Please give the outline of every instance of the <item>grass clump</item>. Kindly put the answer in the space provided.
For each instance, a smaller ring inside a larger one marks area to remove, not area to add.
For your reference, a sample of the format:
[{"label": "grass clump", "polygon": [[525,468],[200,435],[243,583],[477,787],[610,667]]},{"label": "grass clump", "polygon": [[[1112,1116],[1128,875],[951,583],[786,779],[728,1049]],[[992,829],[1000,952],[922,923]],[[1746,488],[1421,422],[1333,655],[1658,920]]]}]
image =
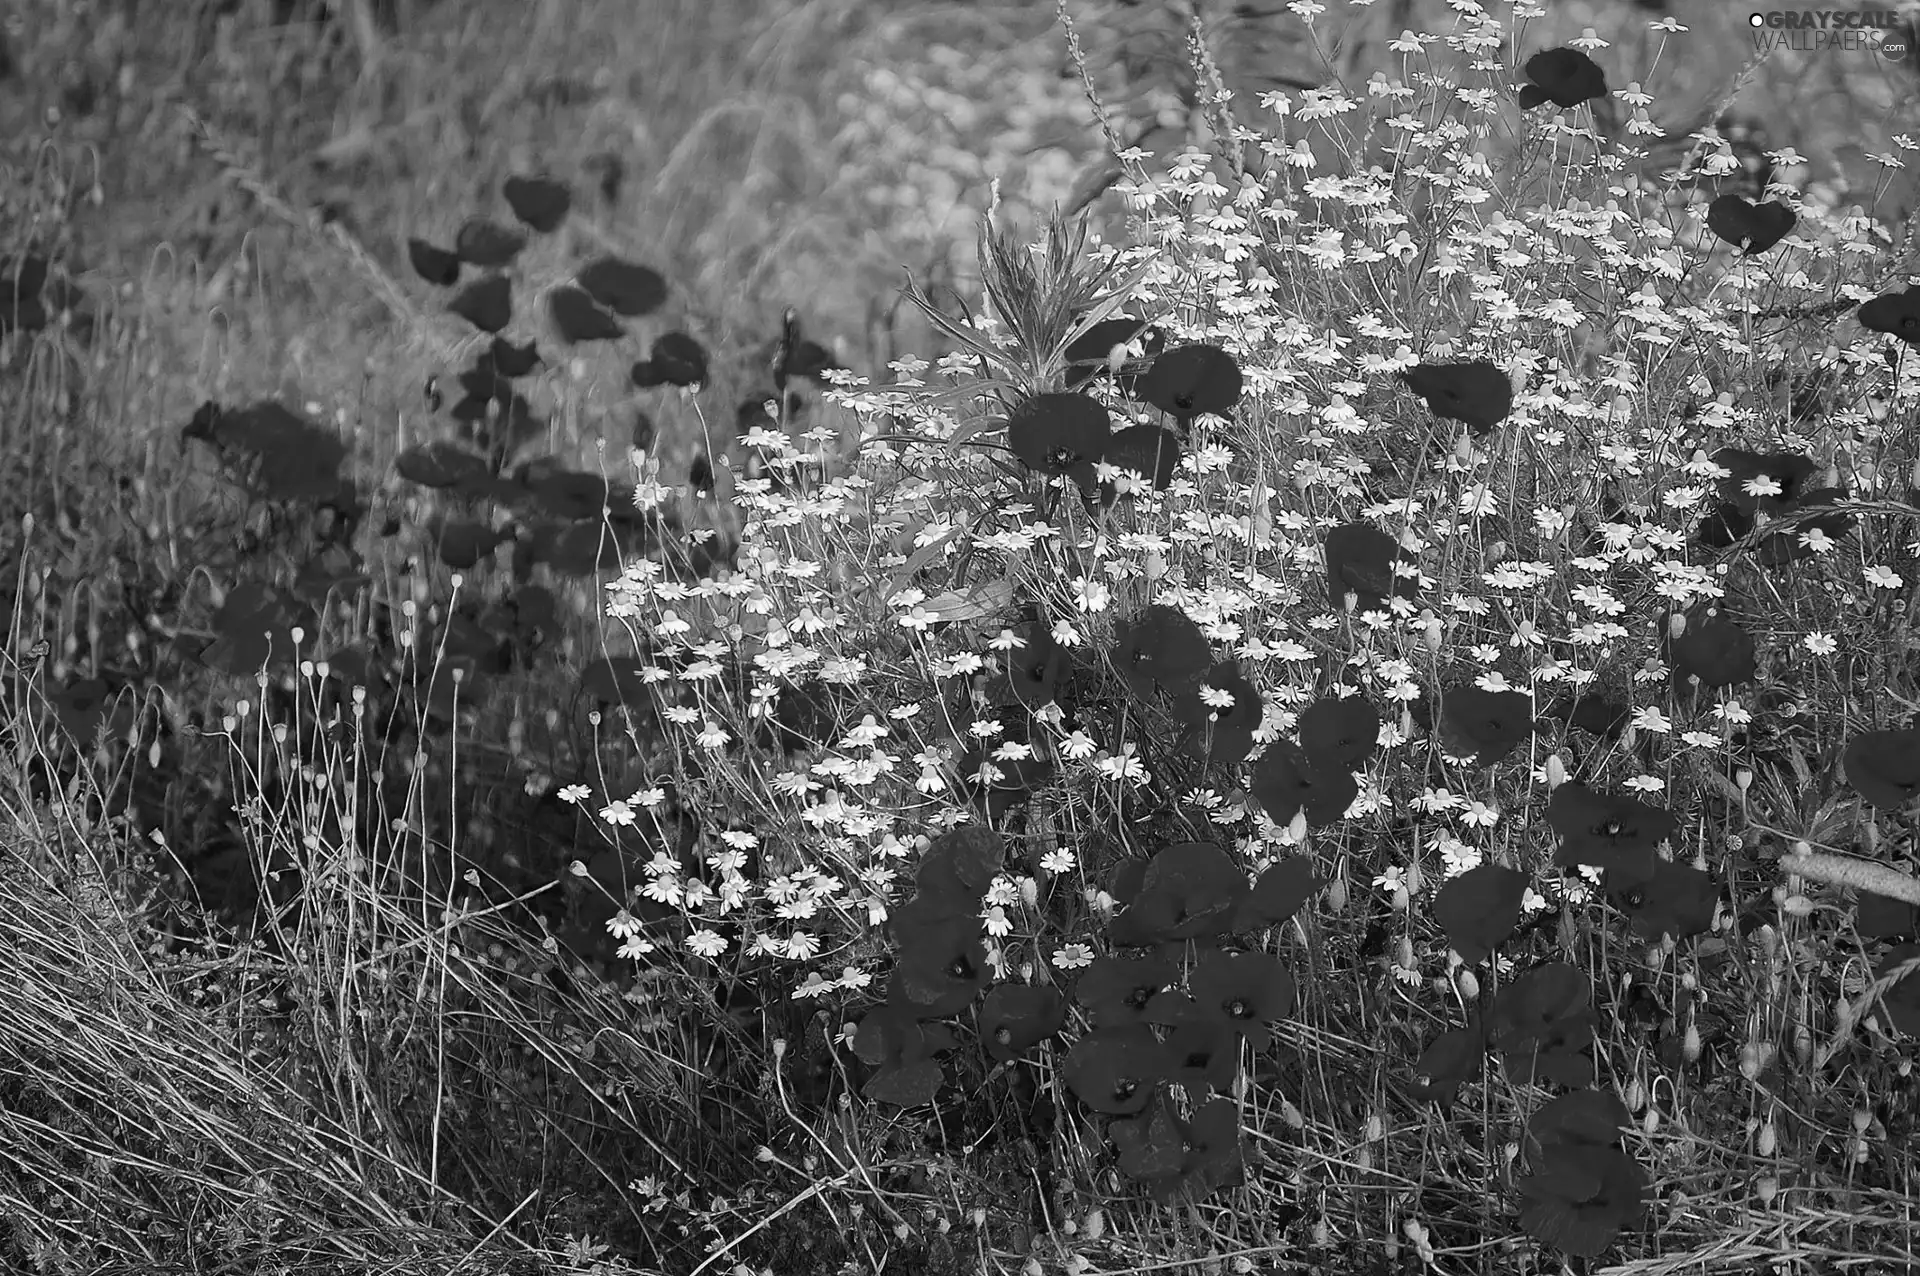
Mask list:
[{"label": "grass clump", "polygon": [[[721,365],[664,270],[575,227],[579,193],[548,172],[513,172],[487,202],[408,229],[406,299],[464,365],[435,374],[429,422],[369,482],[323,404],[207,402],[180,431],[213,461],[194,525],[155,522],[146,478],[129,474],[118,597],[144,624],[116,655],[77,583],[23,569],[13,608],[7,850],[0,1190],[15,1261],[36,1270],[1109,1271],[1908,1270],[1916,1109],[1915,669],[1909,639],[1920,459],[1912,241],[1790,179],[1805,158],[1776,150],[1771,183],[1746,193],[1711,135],[1667,173],[1645,171],[1649,94],[1597,36],[1541,37],[1544,13],[1459,4],[1438,32],[1397,36],[1374,79],[1231,96],[1197,18],[1187,45],[1207,132],[1156,170],[1118,135],[1103,199],[1125,205],[1118,243],[1059,213],[1032,227],[996,206],[974,247],[982,288],[957,313],[916,280],[902,295],[951,348],[864,378],[806,335],[797,308],[724,409],[708,393]],[[237,810],[224,856],[179,844],[181,803]],[[703,445],[668,469],[655,417],[696,421]],[[1096,119],[1107,110],[1064,5],[1063,43]],[[610,434],[601,363],[639,423]],[[65,387],[29,377],[12,392],[44,414]],[[1656,21],[1655,57],[1673,59],[1682,31]]]}]

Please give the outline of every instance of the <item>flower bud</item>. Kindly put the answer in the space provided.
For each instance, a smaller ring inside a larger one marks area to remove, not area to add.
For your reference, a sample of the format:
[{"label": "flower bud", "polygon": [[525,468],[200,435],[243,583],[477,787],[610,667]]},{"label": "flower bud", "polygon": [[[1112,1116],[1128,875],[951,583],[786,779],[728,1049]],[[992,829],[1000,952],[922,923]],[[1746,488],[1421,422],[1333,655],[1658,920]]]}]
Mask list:
[{"label": "flower bud", "polygon": [[1470,1003],[1478,1000],[1480,992],[1480,986],[1477,977],[1471,969],[1462,969],[1457,976],[1456,983],[1459,994],[1463,1000]]},{"label": "flower bud", "polygon": [[1777,1131],[1774,1123],[1770,1118],[1760,1127],[1756,1140],[1756,1150],[1759,1156],[1770,1158],[1776,1154],[1778,1146]]},{"label": "flower bud", "polygon": [[1567,778],[1566,768],[1559,756],[1555,754],[1548,757],[1544,767],[1547,786],[1550,790],[1558,788]]}]

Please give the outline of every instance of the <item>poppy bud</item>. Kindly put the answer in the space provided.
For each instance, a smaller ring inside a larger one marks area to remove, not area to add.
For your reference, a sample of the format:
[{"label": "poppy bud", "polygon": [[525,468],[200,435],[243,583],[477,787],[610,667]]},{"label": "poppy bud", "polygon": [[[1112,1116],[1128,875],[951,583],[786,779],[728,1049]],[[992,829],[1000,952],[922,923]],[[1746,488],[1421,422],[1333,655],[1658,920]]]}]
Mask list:
[{"label": "poppy bud", "polygon": [[1667,625],[1669,636],[1674,639],[1678,639],[1685,634],[1687,627],[1687,619],[1685,613],[1675,612],[1669,616]]},{"label": "poppy bud", "polygon": [[1423,634],[1424,643],[1431,654],[1438,655],[1441,650],[1443,638],[1443,626],[1439,620],[1435,619],[1425,623]]},{"label": "poppy bud", "polygon": [[1864,1106],[1859,1106],[1852,1112],[1851,1119],[1854,1130],[1859,1133],[1865,1133],[1868,1129],[1872,1122],[1872,1115],[1870,1110]]},{"label": "poppy bud", "polygon": [[1682,1055],[1684,1060],[1690,1064],[1698,1061],[1702,1052],[1702,1044],[1699,1032],[1696,1024],[1690,1020],[1684,1034],[1682,1045]]},{"label": "poppy bud", "polygon": [[1624,1097],[1624,1101],[1629,1111],[1638,1111],[1644,1107],[1646,1100],[1645,1087],[1640,1078],[1636,1077],[1630,1081]]},{"label": "poppy bud", "polygon": [[1777,1131],[1774,1123],[1770,1118],[1760,1127],[1756,1141],[1756,1152],[1763,1157],[1772,1157],[1777,1152]]},{"label": "poppy bud", "polygon": [[1803,1068],[1809,1064],[1813,1053],[1813,1043],[1812,1034],[1804,1022],[1796,1025],[1794,1032],[1793,1047],[1796,1062]]},{"label": "poppy bud", "polygon": [[1737,770],[1734,777],[1735,784],[1743,795],[1750,789],[1754,778],[1751,769],[1743,767]]},{"label": "poppy bud", "polygon": [[1544,767],[1547,786],[1551,789],[1557,788],[1560,784],[1564,783],[1567,777],[1565,766],[1559,756],[1555,754],[1548,757]]},{"label": "poppy bud", "polygon": [[1307,821],[1304,811],[1296,812],[1289,824],[1288,831],[1290,838],[1296,843],[1302,842],[1307,834]]},{"label": "poppy bud", "polygon": [[1418,894],[1422,888],[1423,880],[1422,872],[1418,860],[1413,858],[1409,863],[1402,879],[1408,894]]},{"label": "poppy bud", "polygon": [[1764,1176],[1756,1181],[1755,1192],[1763,1205],[1770,1206],[1778,1193],[1779,1187],[1778,1180],[1772,1176]]},{"label": "poppy bud", "polygon": [[1480,993],[1480,986],[1476,975],[1472,970],[1462,969],[1456,978],[1457,989],[1462,999],[1467,1002],[1473,1002],[1478,1000]]},{"label": "poppy bud", "polygon": [[1649,1105],[1640,1122],[1643,1133],[1649,1136],[1653,1135],[1658,1129],[1661,1122],[1659,1111],[1656,1107]]},{"label": "poppy bud", "polygon": [[1335,913],[1343,913],[1348,903],[1348,891],[1344,876],[1335,876],[1329,886],[1327,892],[1327,900],[1330,910]]}]

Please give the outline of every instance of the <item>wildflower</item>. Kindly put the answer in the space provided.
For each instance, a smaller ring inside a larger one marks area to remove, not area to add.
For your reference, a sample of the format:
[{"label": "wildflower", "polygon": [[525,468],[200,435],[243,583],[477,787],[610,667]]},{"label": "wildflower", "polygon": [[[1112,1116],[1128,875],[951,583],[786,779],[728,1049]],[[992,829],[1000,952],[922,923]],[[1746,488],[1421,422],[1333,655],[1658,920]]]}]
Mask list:
[{"label": "wildflower", "polygon": [[1092,949],[1086,944],[1077,942],[1068,944],[1055,951],[1051,959],[1054,966],[1062,970],[1082,969],[1092,964],[1094,957]]},{"label": "wildflower", "polygon": [[698,956],[709,959],[716,958],[727,950],[728,942],[725,937],[708,928],[697,928],[686,937],[686,947]]}]

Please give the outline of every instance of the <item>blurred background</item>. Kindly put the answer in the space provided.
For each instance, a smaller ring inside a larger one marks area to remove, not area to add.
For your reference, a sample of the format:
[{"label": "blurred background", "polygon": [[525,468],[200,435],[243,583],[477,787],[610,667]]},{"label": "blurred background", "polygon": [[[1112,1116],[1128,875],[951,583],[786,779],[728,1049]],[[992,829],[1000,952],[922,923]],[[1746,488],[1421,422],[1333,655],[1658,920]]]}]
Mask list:
[{"label": "blurred background", "polygon": [[[9,238],[60,252],[77,280],[113,291],[156,341],[142,429],[177,423],[204,397],[353,392],[363,420],[418,411],[419,386],[447,353],[407,323],[369,265],[426,308],[439,304],[404,266],[408,234],[445,241],[467,214],[500,210],[499,181],[512,172],[549,171],[585,191],[583,233],[660,268],[676,290],[670,317],[728,359],[756,359],[788,305],[854,369],[872,375],[899,353],[940,353],[897,292],[907,273],[931,289],[971,289],[975,228],[997,178],[1007,217],[1021,220],[1097,185],[1104,144],[1050,0],[915,4],[865,0],[13,0],[0,53],[0,150]],[[1717,120],[1744,160],[1789,144],[1813,161],[1798,177],[1835,184],[1898,233],[1915,207],[1916,172],[1875,163],[1896,132],[1920,125],[1920,57],[1755,52],[1745,9],[1708,0],[1557,0],[1520,27],[1523,56],[1591,29],[1613,46],[1597,55],[1609,67],[1645,67],[1652,117],[1669,131],[1649,165],[1671,167],[1695,130]],[[1258,123],[1257,92],[1341,83],[1357,97],[1375,70],[1407,71],[1387,43],[1403,29],[1451,30],[1452,8],[1438,0],[1329,5],[1311,31],[1284,3],[1205,1],[1210,43],[1243,121]],[[1067,0],[1116,135],[1168,157],[1191,139],[1196,97],[1186,35],[1194,0]],[[1109,192],[1092,210],[1111,235],[1120,234],[1121,200]],[[1423,57],[1438,71],[1459,56],[1436,44]],[[1686,34],[1649,30],[1668,18]]]}]

